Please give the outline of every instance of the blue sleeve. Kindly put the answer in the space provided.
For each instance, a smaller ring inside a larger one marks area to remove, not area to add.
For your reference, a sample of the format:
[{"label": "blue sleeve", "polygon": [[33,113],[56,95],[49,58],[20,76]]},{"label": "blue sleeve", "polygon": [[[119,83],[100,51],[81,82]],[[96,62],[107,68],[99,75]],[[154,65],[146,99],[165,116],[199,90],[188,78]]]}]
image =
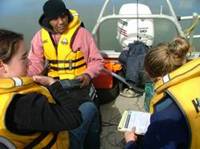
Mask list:
[{"label": "blue sleeve", "polygon": [[125,146],[125,149],[136,149],[137,147],[137,143],[133,141],[129,141]]},{"label": "blue sleeve", "polygon": [[187,124],[185,119],[182,113],[174,102],[171,102],[167,107],[158,112],[158,111],[152,114],[151,118],[151,122],[148,128],[147,132],[143,137],[138,146],[135,142],[128,142],[125,147],[125,149],[136,149],[140,147],[140,148],[147,149],[175,149],[179,148],[184,149],[188,148],[189,141],[189,134]]},{"label": "blue sleeve", "polygon": [[187,126],[186,120],[182,113],[174,102],[173,102],[164,109],[158,112],[155,112],[151,117],[151,122],[147,132],[144,137],[143,140],[143,148],[148,149],[152,148],[153,149],[161,149],[159,148],[166,149],[175,149],[180,148],[184,149],[188,147],[189,140],[188,137],[189,134]]}]

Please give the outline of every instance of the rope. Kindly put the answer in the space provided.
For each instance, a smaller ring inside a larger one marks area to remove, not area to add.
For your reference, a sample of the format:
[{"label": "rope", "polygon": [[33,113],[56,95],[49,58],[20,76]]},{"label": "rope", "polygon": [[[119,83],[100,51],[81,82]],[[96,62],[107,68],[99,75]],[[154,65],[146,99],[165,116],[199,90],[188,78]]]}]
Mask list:
[{"label": "rope", "polygon": [[190,35],[192,32],[197,26],[200,20],[200,18],[197,17],[193,22],[191,26],[187,29],[184,31],[184,33],[186,36],[186,37]]},{"label": "rope", "polygon": [[138,3],[139,3],[138,0],[137,1],[136,5],[136,9],[137,13],[136,11],[137,15],[137,21],[136,19],[137,23],[137,42],[139,37],[138,31],[139,29],[139,19],[138,21],[139,16]]}]

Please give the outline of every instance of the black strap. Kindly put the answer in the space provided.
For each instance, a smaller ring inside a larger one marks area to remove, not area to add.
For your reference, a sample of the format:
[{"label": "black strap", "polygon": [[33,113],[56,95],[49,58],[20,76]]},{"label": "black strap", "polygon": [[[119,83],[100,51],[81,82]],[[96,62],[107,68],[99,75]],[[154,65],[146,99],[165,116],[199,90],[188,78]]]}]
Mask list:
[{"label": "black strap", "polygon": [[84,57],[80,57],[80,58],[73,60],[49,60],[48,59],[49,63],[55,64],[60,63],[74,63],[84,59]]},{"label": "black strap", "polygon": [[53,146],[57,139],[58,133],[54,133],[54,136],[53,137],[47,146],[41,149],[49,149]]},{"label": "black strap", "polygon": [[48,132],[44,132],[46,133],[41,133],[43,134],[39,135],[39,137],[38,137],[25,147],[24,149],[31,149],[36,145],[40,143],[48,134]]},{"label": "black strap", "polygon": [[78,66],[72,67],[73,66],[69,67],[66,67],[60,68],[52,66],[49,66],[49,68],[55,70],[53,71],[66,70],[71,70],[76,69],[82,67],[86,65],[86,63],[84,63]]}]

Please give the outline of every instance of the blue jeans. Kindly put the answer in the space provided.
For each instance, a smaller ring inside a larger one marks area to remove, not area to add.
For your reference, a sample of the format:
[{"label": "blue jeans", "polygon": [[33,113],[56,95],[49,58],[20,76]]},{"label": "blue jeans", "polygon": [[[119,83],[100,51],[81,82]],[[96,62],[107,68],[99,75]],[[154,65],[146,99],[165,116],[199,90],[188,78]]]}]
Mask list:
[{"label": "blue jeans", "polygon": [[86,102],[82,104],[81,104],[79,108],[80,111],[82,116],[82,123],[79,127],[75,129],[70,131],[70,149],[84,149],[84,145],[87,149],[99,149],[100,147],[100,126],[99,113],[97,109],[95,104],[92,102]]}]

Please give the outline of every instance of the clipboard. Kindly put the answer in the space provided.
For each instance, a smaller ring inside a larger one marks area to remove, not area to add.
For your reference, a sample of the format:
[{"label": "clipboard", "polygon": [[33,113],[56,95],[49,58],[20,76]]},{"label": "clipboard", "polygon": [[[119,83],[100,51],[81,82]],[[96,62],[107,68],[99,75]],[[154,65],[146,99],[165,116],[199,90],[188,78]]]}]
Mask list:
[{"label": "clipboard", "polygon": [[118,125],[118,131],[122,131],[123,132],[128,131],[132,131],[133,128],[135,128],[135,133],[141,135],[145,134],[147,130],[149,125],[150,125],[150,118],[151,114],[146,112],[136,111],[129,111],[127,110],[123,112],[122,117]]}]

